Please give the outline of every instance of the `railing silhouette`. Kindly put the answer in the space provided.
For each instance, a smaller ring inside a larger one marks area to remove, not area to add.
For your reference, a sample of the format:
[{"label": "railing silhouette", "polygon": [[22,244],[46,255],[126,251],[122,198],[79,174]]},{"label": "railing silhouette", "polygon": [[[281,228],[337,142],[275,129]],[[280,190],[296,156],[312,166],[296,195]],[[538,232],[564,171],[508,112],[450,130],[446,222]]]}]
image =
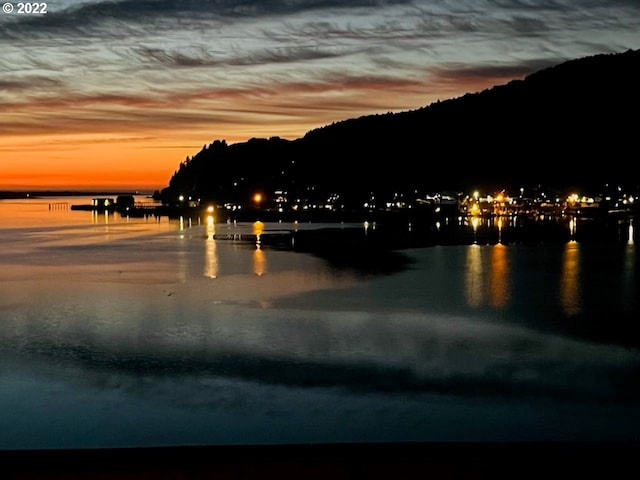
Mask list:
[{"label": "railing silhouette", "polygon": [[67,202],[52,202],[54,203],[49,203],[48,207],[50,211],[64,210],[68,210],[69,208],[69,203]]}]

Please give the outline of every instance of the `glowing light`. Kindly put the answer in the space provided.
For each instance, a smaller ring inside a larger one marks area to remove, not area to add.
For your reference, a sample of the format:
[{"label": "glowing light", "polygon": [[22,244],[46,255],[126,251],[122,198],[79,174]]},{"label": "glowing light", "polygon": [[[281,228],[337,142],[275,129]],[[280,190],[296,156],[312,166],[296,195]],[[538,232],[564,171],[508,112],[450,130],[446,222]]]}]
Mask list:
[{"label": "glowing light", "polygon": [[259,204],[262,200],[262,195],[260,193],[256,193],[253,198],[253,199],[256,204]]},{"label": "glowing light", "polygon": [[207,208],[207,212],[209,213],[213,213],[214,209],[214,207],[212,206],[208,206]]}]

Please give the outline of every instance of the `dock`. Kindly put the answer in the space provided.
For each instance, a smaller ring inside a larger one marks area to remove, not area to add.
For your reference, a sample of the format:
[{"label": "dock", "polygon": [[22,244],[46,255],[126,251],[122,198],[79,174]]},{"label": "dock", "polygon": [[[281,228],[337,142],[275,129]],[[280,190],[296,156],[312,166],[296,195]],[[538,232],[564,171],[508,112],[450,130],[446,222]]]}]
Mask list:
[{"label": "dock", "polygon": [[94,199],[94,203],[90,204],[75,204],[68,207],[72,210],[89,211],[102,213],[106,212],[111,213],[117,213],[126,217],[159,217],[166,216],[172,218],[186,217],[195,218],[203,214],[203,209],[196,207],[173,207],[165,205],[160,205],[152,203],[137,203],[121,205],[116,202],[98,201]]}]

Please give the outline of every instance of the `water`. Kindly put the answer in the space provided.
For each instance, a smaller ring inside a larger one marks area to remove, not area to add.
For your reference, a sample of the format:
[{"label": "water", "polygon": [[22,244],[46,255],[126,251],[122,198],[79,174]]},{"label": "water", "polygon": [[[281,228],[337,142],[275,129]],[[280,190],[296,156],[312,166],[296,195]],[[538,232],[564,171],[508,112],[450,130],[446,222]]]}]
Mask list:
[{"label": "water", "polygon": [[[547,243],[446,245],[402,250],[409,262],[399,271],[371,273],[310,254],[232,239],[234,233],[255,232],[256,224],[232,225],[174,219],[130,218],[49,207],[53,202],[86,203],[81,199],[31,199],[0,202],[0,449],[46,449],[104,447],[426,441],[637,440],[640,423],[638,296],[640,269],[633,233],[618,242],[555,241]],[[312,224],[260,224],[262,232],[317,228]]]}]

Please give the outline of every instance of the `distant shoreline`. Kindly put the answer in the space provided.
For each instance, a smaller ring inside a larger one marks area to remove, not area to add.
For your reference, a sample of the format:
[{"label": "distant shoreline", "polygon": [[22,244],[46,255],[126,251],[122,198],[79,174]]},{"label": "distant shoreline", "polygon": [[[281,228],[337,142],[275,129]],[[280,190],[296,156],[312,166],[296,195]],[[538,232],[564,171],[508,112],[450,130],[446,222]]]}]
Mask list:
[{"label": "distant shoreline", "polygon": [[33,198],[57,196],[96,196],[129,195],[150,195],[154,192],[123,190],[0,190],[0,199],[14,199]]}]

